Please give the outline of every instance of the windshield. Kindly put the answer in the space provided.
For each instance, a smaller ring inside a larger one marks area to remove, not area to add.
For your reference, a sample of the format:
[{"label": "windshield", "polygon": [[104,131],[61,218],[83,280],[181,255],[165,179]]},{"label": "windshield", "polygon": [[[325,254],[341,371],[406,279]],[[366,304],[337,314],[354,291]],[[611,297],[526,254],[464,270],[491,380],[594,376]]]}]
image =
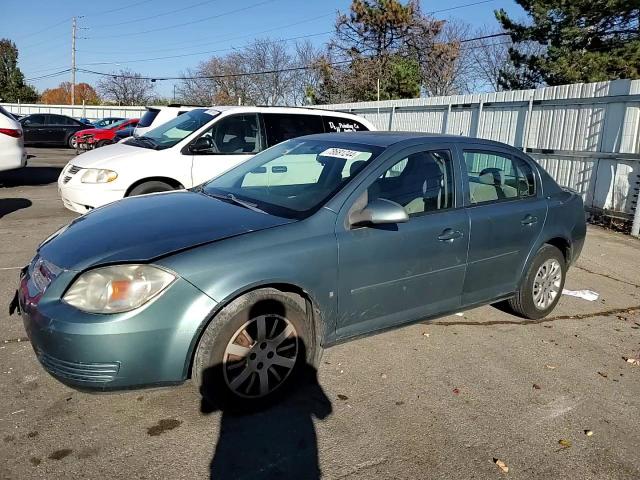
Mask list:
[{"label": "windshield", "polygon": [[119,120],[109,125],[108,124],[108,129],[115,129],[127,122],[130,120],[126,119],[122,119],[124,120]]},{"label": "windshield", "polygon": [[255,204],[259,209],[271,214],[284,217],[302,219],[310,215],[319,209],[363,168],[381,153],[383,148],[374,146],[344,142],[295,139],[284,142],[257,155],[248,161],[196,189],[209,195],[218,196],[232,195],[237,198]]},{"label": "windshield", "polygon": [[197,109],[186,112],[150,131],[139,137],[129,140],[127,144],[160,150],[172,147],[199,129],[207,124],[217,116],[219,112],[212,110]]}]

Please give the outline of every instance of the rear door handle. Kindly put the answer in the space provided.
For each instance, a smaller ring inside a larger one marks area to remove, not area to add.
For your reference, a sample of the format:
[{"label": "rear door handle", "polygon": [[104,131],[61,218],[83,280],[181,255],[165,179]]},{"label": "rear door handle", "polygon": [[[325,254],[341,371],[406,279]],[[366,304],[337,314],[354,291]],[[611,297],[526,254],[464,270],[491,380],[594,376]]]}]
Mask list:
[{"label": "rear door handle", "polygon": [[521,221],[521,223],[523,226],[532,225],[538,222],[538,218],[529,214],[527,214]]},{"label": "rear door handle", "polygon": [[462,232],[448,228],[447,228],[437,237],[439,241],[448,242],[454,242],[452,241],[463,236]]}]

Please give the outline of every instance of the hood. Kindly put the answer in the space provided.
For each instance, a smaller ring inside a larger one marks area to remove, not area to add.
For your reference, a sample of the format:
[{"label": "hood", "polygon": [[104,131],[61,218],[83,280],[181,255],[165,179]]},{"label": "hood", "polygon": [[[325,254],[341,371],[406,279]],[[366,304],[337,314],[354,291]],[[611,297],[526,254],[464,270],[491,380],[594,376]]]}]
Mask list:
[{"label": "hood", "polygon": [[60,268],[79,271],[101,264],[125,262],[145,262],[171,253],[234,236],[290,223],[296,221],[257,212],[194,192],[186,191],[177,191],[123,199],[92,211],[78,218],[59,233],[43,243],[38,250],[40,255]]},{"label": "hood", "polygon": [[94,135],[97,133],[102,131],[102,129],[94,128],[89,128],[87,129],[79,130],[79,131],[74,134],[74,135],[79,136],[87,134],[91,134]]},{"label": "hood", "polygon": [[101,148],[88,151],[72,159],[69,163],[84,168],[98,168],[105,164],[107,168],[113,168],[113,161],[125,157],[128,162],[136,158],[136,156],[148,155],[149,152],[156,153],[159,151],[123,144],[112,144]]}]

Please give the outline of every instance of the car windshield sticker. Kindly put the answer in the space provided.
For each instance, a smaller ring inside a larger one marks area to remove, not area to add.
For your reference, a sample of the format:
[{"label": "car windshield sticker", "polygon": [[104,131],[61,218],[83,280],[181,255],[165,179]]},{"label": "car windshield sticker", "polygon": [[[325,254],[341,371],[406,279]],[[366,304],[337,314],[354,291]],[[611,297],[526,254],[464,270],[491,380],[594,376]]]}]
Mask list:
[{"label": "car windshield sticker", "polygon": [[217,116],[220,112],[220,111],[213,109],[209,109],[204,112],[204,113],[208,114],[212,116]]},{"label": "car windshield sticker", "polygon": [[347,160],[352,160],[357,156],[364,152],[357,151],[333,147],[326,150],[319,154],[319,156],[325,156],[344,159]]}]

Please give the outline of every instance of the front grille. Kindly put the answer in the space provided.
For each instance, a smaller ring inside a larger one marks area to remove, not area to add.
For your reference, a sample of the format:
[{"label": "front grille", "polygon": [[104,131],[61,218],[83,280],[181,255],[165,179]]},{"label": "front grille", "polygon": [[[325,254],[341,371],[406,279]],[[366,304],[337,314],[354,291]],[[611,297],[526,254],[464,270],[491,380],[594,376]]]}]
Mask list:
[{"label": "front grille", "polygon": [[63,179],[63,184],[67,183],[71,180],[72,176],[79,172],[81,169],[80,167],[73,165],[71,165],[66,172],[66,174]]},{"label": "front grille", "polygon": [[55,376],[71,380],[95,383],[106,383],[114,380],[119,370],[120,362],[104,363],[90,363],[70,362],[57,359],[38,350],[37,355],[39,360],[45,369]]}]

